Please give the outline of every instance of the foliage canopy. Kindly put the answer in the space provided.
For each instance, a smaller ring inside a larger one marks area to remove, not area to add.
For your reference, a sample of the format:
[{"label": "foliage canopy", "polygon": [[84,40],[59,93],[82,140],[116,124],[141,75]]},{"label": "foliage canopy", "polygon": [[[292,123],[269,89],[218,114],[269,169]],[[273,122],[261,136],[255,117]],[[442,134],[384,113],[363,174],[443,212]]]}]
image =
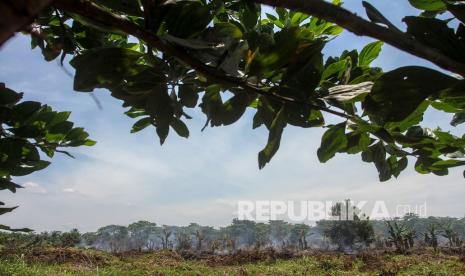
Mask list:
[{"label": "foliage canopy", "polygon": [[[111,1],[57,0],[37,16],[27,32],[31,35],[31,46],[41,50],[46,61],[58,59],[63,63],[69,54],[71,66],[75,69],[74,91],[91,92],[98,88],[105,88],[127,108],[126,114],[136,120],[131,131],[138,132],[150,126],[155,128],[162,145],[171,131],[187,139],[189,132],[186,122],[190,108],[200,108],[206,117],[206,126],[216,127],[233,124],[242,117],[247,109],[255,110],[252,128],[265,127],[269,132],[268,142],[258,154],[259,168],[263,168],[278,151],[282,135],[287,126],[309,128],[326,127],[317,155],[321,163],[326,162],[338,153],[361,154],[362,160],[375,164],[381,182],[398,176],[412,161],[418,173],[448,174],[449,168],[465,165],[465,136],[457,136],[439,128],[422,125],[424,111],[431,109],[452,114],[451,126],[456,127],[465,122],[465,40],[465,4],[460,1],[432,0],[409,0],[410,4],[422,12],[418,16],[405,16],[406,32],[401,31],[370,3],[363,2],[369,22],[341,8],[341,0],[325,1],[220,0],[164,1],[157,0]],[[69,113],[57,113],[38,103],[17,103],[19,96],[2,85],[2,125],[10,127],[1,136],[1,156],[2,188],[14,191],[17,186],[10,181],[12,176],[23,175],[45,167],[48,163],[40,158],[37,148],[51,157],[58,147],[88,145],[93,144],[82,129],[74,127],[67,119]],[[386,72],[371,65],[380,53],[384,42],[430,61],[454,74],[425,67],[409,66]],[[361,51],[347,50],[337,56],[323,58],[324,47],[344,29],[381,40],[366,45]],[[263,9],[262,3],[274,6],[275,10]],[[19,115],[10,120],[12,110]]]}]

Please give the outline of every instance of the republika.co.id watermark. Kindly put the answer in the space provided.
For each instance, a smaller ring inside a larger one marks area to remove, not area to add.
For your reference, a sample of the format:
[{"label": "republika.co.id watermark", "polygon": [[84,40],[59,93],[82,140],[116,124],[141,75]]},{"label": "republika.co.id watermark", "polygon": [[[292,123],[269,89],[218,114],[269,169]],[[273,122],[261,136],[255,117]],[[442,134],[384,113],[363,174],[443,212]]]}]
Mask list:
[{"label": "republika.co.id watermark", "polygon": [[427,217],[427,203],[415,204],[397,204],[388,209],[388,204],[384,201],[380,200],[376,201],[359,201],[345,200],[340,202],[328,201],[272,201],[238,201],[237,206],[237,218],[241,220],[263,221],[276,220],[283,220],[297,222],[327,220],[334,220],[375,219],[383,219],[401,217],[407,214],[415,214],[421,217]]}]

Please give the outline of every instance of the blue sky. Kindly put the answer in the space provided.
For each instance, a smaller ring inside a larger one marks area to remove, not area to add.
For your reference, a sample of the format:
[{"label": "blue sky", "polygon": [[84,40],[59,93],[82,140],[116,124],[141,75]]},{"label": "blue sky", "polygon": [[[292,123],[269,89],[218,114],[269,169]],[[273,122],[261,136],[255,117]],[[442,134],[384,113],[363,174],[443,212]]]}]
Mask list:
[{"label": "blue sky", "polygon": [[[192,136],[186,140],[171,133],[164,146],[160,146],[153,127],[136,134],[129,133],[133,120],[125,116],[120,101],[112,98],[107,91],[102,90],[95,93],[103,105],[103,110],[99,110],[89,95],[72,91],[72,80],[56,62],[46,63],[38,50],[30,51],[29,37],[16,36],[0,50],[0,80],[15,90],[25,92],[25,98],[49,104],[56,109],[73,111],[71,118],[77,126],[84,126],[94,140],[98,141],[97,146],[74,149],[75,159],[57,155],[48,169],[15,180],[27,187],[16,194],[2,192],[2,201],[21,206],[15,212],[0,217],[0,223],[21,227],[27,226],[36,230],[65,230],[76,227],[83,231],[91,231],[108,224],[126,224],[141,219],[167,224],[183,225],[193,222],[217,226],[228,224],[234,216],[237,200],[340,200],[347,198],[358,200],[385,200],[390,209],[399,204],[427,204],[429,215],[464,216],[465,184],[460,170],[454,170],[446,177],[416,174],[411,165],[399,178],[380,184],[374,165],[361,162],[360,156],[338,155],[326,164],[319,164],[316,153],[323,130],[286,127],[280,150],[269,165],[260,171],[257,164],[257,154],[266,143],[267,133],[264,129],[252,130],[252,111],[248,112],[238,123],[227,127],[201,129],[206,119],[197,109],[188,111],[195,119],[188,121]],[[387,70],[406,65],[432,65],[384,45],[383,52],[375,64]],[[401,17],[420,12],[409,7],[407,1],[371,1],[397,25],[402,26]],[[361,48],[372,40],[345,33],[328,45],[326,54],[338,55],[345,49]],[[448,127],[449,117],[429,111],[424,125]],[[360,1],[348,0],[344,7],[364,16]],[[463,132],[463,126],[453,132]]]}]

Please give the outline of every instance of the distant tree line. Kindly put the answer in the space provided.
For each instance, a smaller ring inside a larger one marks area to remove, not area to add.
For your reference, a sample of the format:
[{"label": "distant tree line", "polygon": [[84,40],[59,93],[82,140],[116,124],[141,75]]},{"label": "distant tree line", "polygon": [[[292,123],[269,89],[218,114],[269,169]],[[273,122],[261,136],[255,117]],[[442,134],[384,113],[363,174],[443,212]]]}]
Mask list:
[{"label": "distant tree line", "polygon": [[0,249],[16,249],[36,247],[46,246],[61,247],[72,247],[79,246],[82,239],[81,233],[77,229],[73,229],[68,232],[55,231],[49,232],[36,233],[8,232],[4,231],[0,231]]},{"label": "distant tree line", "polygon": [[217,228],[192,223],[187,226],[176,226],[160,225],[146,221],[138,221],[127,226],[109,225],[92,232],[81,234],[75,229],[69,232],[21,233],[0,232],[0,248],[28,248],[33,246],[82,247],[91,248],[113,252],[168,250],[210,252],[221,254],[231,253],[240,250],[260,250],[271,248],[278,250],[289,250],[296,251],[310,249],[335,250],[350,252],[356,250],[374,248],[405,252],[415,247],[433,247],[436,251],[439,247],[462,248],[465,244],[465,218],[437,217],[421,218],[414,214],[408,214],[403,217],[386,220],[372,220],[362,215],[356,216],[351,220],[325,220],[319,221],[313,226],[305,224],[292,224],[282,220],[275,220],[265,223],[234,219],[231,224],[225,227]]}]

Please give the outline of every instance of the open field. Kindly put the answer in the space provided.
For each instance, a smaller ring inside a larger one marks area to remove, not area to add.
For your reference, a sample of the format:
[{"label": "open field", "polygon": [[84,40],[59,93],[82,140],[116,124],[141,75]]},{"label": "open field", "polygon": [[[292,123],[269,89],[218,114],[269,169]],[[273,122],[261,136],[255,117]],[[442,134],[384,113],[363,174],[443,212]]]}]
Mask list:
[{"label": "open field", "polygon": [[180,253],[169,251],[163,251],[147,253],[135,253],[113,254],[90,250],[46,248],[30,250],[23,253],[2,252],[0,263],[0,275],[465,275],[465,258],[459,254],[448,252],[435,253],[430,251],[415,252],[405,255],[400,255],[393,253],[361,253],[357,255],[349,255],[338,253],[309,251],[297,254],[285,253],[278,253],[273,251],[259,252],[250,252],[240,251],[232,255],[222,256],[208,254]]}]

